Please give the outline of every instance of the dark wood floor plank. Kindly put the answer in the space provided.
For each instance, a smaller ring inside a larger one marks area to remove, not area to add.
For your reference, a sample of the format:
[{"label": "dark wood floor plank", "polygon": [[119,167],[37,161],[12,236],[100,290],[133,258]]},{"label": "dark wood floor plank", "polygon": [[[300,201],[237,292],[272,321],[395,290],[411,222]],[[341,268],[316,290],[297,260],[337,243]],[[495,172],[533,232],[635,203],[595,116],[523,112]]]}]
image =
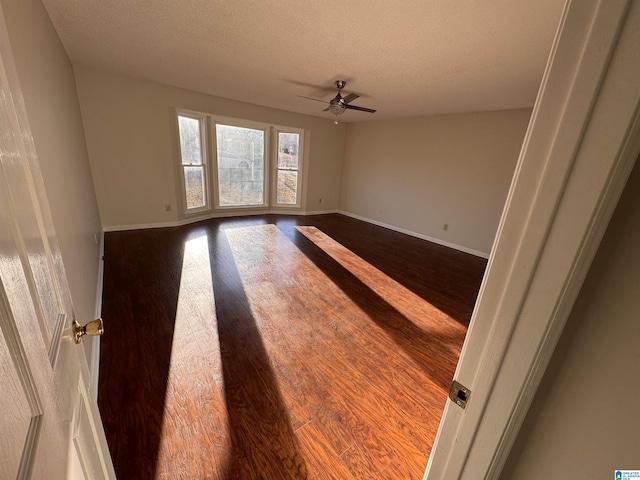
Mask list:
[{"label": "dark wood floor plank", "polygon": [[178,228],[112,233],[106,234],[103,316],[107,332],[102,342],[99,403],[119,479],[243,479],[344,478],[393,479],[420,478],[428,458],[486,262],[478,258],[339,215],[301,217],[267,216],[212,220]]}]

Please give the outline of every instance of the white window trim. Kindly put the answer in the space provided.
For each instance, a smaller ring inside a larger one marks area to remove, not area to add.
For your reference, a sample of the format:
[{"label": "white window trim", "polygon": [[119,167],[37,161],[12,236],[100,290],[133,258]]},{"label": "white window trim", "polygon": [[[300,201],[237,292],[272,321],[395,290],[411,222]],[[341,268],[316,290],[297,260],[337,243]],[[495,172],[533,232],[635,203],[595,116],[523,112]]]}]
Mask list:
[{"label": "white window trim", "polygon": [[[182,209],[184,216],[191,216],[195,214],[199,214],[211,211],[211,186],[209,168],[209,148],[207,131],[208,127],[207,115],[202,113],[183,109],[176,109],[175,114],[175,124],[177,139],[178,161]],[[203,207],[188,208],[186,194],[186,184],[184,172],[185,165],[182,161],[182,150],[180,140],[179,117],[183,117],[195,119],[200,122],[200,141],[201,145],[203,177],[204,185],[204,197],[205,203]]]},{"label": "white window trim", "polygon": [[[272,175],[273,179],[272,186],[272,196],[270,204],[272,207],[280,209],[300,209],[302,206],[302,192],[304,188],[304,180],[305,160],[304,129],[294,128],[282,126],[273,126],[272,169]],[[278,159],[279,137],[279,133],[293,133],[299,135],[298,156],[298,173],[296,199],[296,204],[282,204],[277,202],[277,189],[278,167]]]}]

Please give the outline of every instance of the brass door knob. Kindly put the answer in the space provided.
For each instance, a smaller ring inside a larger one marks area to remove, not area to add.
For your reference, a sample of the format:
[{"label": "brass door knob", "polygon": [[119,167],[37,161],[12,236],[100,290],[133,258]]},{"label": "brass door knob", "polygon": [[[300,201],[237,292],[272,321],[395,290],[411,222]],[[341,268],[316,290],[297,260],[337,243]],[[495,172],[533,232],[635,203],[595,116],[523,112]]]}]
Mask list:
[{"label": "brass door knob", "polygon": [[93,336],[102,335],[104,332],[103,322],[101,318],[92,321],[83,326],[78,323],[75,319],[72,324],[72,328],[74,335],[74,340],[77,345],[81,342],[81,338],[86,335]]}]

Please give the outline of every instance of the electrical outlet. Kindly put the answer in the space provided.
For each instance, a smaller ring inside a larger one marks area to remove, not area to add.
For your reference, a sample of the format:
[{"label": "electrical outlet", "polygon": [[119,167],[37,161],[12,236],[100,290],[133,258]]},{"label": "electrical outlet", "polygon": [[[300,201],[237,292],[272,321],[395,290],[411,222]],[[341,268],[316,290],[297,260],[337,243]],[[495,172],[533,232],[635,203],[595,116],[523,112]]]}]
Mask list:
[{"label": "electrical outlet", "polygon": [[322,199],[320,196],[318,203],[321,204],[322,203]]},{"label": "electrical outlet", "polygon": [[172,211],[172,204],[168,203],[170,204],[165,204],[165,211],[168,212]]},{"label": "electrical outlet", "polygon": [[96,246],[99,242],[98,237],[98,234],[96,233],[94,233],[94,239]]},{"label": "electrical outlet", "polygon": [[443,226],[443,230],[446,231],[448,231],[449,225],[445,223]]}]

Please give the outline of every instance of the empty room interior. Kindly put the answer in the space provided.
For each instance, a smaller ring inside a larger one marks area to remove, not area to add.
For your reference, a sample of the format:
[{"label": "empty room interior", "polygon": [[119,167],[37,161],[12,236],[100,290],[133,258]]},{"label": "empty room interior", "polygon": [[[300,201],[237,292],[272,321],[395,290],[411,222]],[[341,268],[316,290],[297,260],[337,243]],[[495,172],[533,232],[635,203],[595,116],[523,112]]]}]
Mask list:
[{"label": "empty room interior", "polygon": [[[425,474],[446,407],[464,413],[482,387],[452,384],[461,354],[472,356],[467,331],[489,338],[496,333],[473,310],[487,272],[500,257],[493,244],[508,228],[503,215],[524,151],[557,32],[568,9],[565,0],[465,2],[268,2],[256,0],[191,2],[32,0],[0,0],[1,10],[77,319],[81,324],[101,316],[105,334],[83,339],[83,350],[113,469],[118,479],[421,479]],[[634,168],[598,246],[566,314],[566,326],[531,392],[531,402],[493,479],[560,479],[569,469],[603,479],[617,468],[640,468],[640,455],[617,432],[640,416],[617,409],[612,388],[622,388],[637,371],[637,289],[640,284],[640,172]],[[637,21],[639,4],[627,7]]]}]

